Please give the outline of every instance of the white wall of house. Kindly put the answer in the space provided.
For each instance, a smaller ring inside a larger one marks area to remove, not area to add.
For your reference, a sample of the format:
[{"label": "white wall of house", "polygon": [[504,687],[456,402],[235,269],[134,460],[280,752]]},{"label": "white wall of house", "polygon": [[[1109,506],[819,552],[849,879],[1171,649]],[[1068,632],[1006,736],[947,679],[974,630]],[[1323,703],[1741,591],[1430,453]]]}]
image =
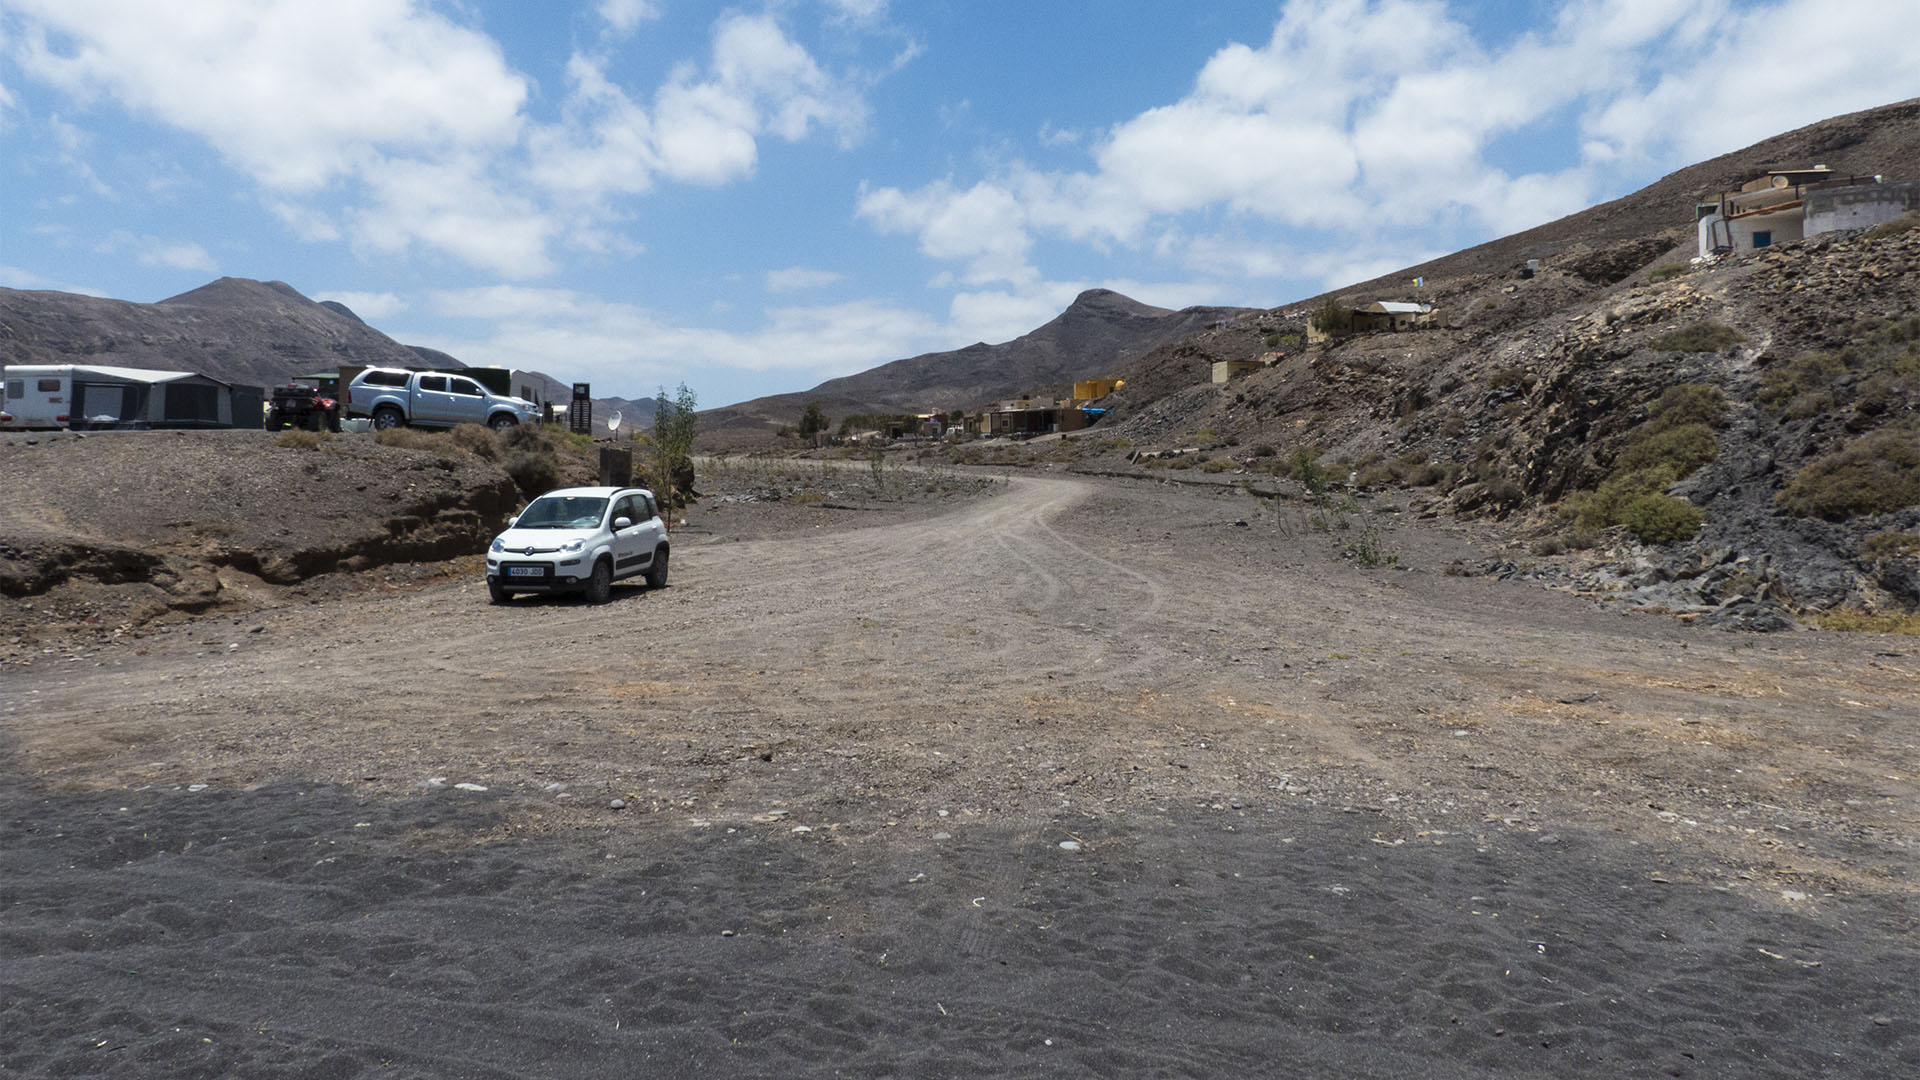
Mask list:
[{"label": "white wall of house", "polygon": [[1752,214],[1724,220],[1716,213],[1699,220],[1699,255],[1709,255],[1718,244],[1730,243],[1733,254],[1748,252],[1769,246],[1804,239],[1802,209],[1797,207],[1770,214]]},{"label": "white wall of house", "polygon": [[1867,228],[1896,219],[1911,211],[1920,210],[1920,182],[1909,181],[1861,186],[1809,193],[1806,203],[1805,235],[1812,236],[1831,231]]}]

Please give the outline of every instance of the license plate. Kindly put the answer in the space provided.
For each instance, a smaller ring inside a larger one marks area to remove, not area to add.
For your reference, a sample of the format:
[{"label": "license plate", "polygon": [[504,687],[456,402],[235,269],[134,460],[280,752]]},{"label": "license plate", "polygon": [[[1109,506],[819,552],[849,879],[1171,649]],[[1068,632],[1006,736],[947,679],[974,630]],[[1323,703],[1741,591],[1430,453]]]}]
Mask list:
[{"label": "license plate", "polygon": [[537,567],[515,566],[507,568],[509,575],[515,577],[545,577],[545,568]]}]

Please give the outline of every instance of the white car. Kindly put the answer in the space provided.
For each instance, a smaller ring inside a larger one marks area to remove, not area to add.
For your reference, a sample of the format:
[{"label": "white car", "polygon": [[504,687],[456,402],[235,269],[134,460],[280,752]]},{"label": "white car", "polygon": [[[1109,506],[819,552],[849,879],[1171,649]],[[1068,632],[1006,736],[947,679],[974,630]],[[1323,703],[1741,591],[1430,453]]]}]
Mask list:
[{"label": "white car", "polygon": [[487,556],[486,579],[491,600],[501,604],[520,592],[584,592],[591,603],[607,603],[614,580],[642,574],[650,588],[662,588],[667,584],[670,543],[653,494],[643,488],[585,487],[552,490],[533,500],[492,543]]}]

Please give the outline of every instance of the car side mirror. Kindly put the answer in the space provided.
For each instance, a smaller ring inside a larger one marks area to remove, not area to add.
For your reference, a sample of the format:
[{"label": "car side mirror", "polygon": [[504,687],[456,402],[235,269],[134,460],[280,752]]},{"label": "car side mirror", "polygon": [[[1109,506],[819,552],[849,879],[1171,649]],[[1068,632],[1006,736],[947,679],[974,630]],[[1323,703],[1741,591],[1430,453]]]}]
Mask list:
[{"label": "car side mirror", "polygon": [[614,519],[613,526],[616,531],[629,528],[633,523],[629,517],[621,516]]},{"label": "car side mirror", "polygon": [[518,516],[514,516],[509,519],[507,526],[509,529],[514,528],[517,524]]}]

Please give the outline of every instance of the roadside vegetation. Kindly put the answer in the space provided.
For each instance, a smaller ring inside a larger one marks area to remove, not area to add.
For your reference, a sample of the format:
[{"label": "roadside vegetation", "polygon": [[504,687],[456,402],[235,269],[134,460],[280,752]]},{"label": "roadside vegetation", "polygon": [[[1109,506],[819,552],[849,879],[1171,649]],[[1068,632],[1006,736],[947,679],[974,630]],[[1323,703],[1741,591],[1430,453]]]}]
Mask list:
[{"label": "roadside vegetation", "polygon": [[1704,522],[1703,512],[1688,500],[1667,494],[1669,488],[1718,456],[1718,441],[1714,431],[1725,424],[1726,406],[1723,395],[1713,387],[1696,383],[1671,386],[1649,408],[1648,418],[1630,432],[1610,474],[1593,491],[1576,493],[1563,503],[1561,513],[1583,531],[1621,526],[1644,543],[1667,543],[1693,538]]}]

